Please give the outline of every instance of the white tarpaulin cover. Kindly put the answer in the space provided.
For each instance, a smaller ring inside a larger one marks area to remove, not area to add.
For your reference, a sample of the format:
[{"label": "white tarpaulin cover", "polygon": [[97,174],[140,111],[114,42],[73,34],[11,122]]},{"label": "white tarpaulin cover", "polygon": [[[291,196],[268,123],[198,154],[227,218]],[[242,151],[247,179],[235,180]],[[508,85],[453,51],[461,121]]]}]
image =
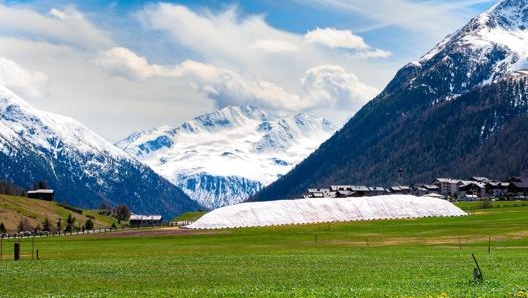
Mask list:
[{"label": "white tarpaulin cover", "polygon": [[466,213],[448,201],[431,197],[419,197],[407,195],[386,195],[382,196],[350,198],[317,198],[260,202],[243,203],[216,209],[206,214],[198,220],[186,227],[194,229],[212,229],[267,226],[329,222],[408,218],[464,216]]}]

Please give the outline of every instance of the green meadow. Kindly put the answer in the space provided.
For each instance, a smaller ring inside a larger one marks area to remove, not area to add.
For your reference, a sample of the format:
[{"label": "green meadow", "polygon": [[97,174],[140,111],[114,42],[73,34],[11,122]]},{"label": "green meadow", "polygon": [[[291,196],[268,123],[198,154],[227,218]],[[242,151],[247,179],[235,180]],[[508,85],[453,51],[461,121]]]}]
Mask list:
[{"label": "green meadow", "polygon": [[[13,261],[14,240],[3,240],[0,267],[0,297],[528,297],[528,207],[499,205],[489,209],[470,209],[476,205],[464,205],[472,212],[471,216],[451,218],[428,218],[413,220],[390,220],[208,231],[154,233],[157,230],[140,230],[134,234],[109,233],[96,235],[21,239],[22,261]],[[480,283],[473,280],[473,253],[476,257],[482,270],[484,280]],[[39,249],[39,261],[35,255],[35,249]]]}]

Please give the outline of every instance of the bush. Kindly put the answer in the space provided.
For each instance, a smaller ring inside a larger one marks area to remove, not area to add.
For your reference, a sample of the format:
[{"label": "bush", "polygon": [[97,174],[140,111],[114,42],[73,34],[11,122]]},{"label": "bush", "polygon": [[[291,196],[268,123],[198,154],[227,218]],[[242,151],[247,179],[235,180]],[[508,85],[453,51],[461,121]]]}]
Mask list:
[{"label": "bush", "polygon": [[115,217],[120,220],[127,220],[130,218],[131,214],[131,212],[127,205],[119,205],[114,209]]},{"label": "bush", "polygon": [[94,228],[94,224],[93,220],[89,218],[85,223],[85,225],[84,225],[86,230],[93,230]]}]

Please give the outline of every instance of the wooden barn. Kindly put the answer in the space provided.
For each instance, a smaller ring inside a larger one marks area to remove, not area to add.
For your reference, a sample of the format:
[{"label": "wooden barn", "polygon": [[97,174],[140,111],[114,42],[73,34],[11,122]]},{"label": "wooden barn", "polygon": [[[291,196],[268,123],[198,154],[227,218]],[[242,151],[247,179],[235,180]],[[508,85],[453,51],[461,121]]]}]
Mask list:
[{"label": "wooden barn", "polygon": [[162,224],[163,217],[160,215],[140,215],[134,214],[130,216],[129,221],[130,225],[134,227],[159,226],[163,225]]},{"label": "wooden barn", "polygon": [[54,201],[54,190],[52,189],[36,189],[38,190],[33,190],[27,191],[27,197],[30,198],[43,200],[50,201]]}]

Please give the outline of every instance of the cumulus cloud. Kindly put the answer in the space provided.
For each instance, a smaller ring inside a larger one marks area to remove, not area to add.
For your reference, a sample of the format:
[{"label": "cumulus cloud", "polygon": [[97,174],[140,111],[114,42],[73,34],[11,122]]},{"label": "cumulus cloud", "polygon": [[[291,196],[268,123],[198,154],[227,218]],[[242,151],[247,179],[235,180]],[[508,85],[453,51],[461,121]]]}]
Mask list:
[{"label": "cumulus cloud", "polygon": [[344,110],[354,113],[364,104],[378,93],[377,89],[362,83],[354,74],[346,72],[342,67],[333,65],[324,65],[308,69],[300,80],[302,87],[302,92],[298,94],[290,93],[274,83],[245,76],[229,70],[218,68],[193,61],[187,61],[179,65],[187,77],[192,79],[193,86],[199,90],[206,93],[209,98],[213,100],[217,107],[223,107],[231,105],[251,104],[274,110],[283,110],[294,111],[326,108]]},{"label": "cumulus cloud", "polygon": [[269,52],[273,53],[288,52],[294,52],[298,51],[298,47],[295,45],[291,43],[285,41],[268,39],[263,39],[265,40],[259,40],[252,44],[251,45],[250,47],[254,49],[258,49]]},{"label": "cumulus cloud", "polygon": [[312,68],[306,71],[301,80],[303,87],[303,95],[306,101],[313,102],[316,107],[322,107],[326,105],[336,108],[356,111],[369,100],[376,96],[379,91],[375,88],[367,85],[361,82],[355,74],[346,72],[342,67],[333,65],[324,65]]},{"label": "cumulus cloud", "polygon": [[45,96],[49,90],[49,80],[47,76],[40,72],[27,70],[16,63],[4,57],[0,57],[0,84],[4,85],[9,88],[25,97],[33,97],[33,98]]},{"label": "cumulus cloud", "polygon": [[300,99],[297,95],[286,92],[282,87],[270,82],[241,75],[231,70],[214,67],[214,66],[188,60],[184,62],[180,65],[182,72],[191,82],[193,87],[207,94],[208,97],[214,101],[215,106],[222,107],[233,105],[251,104],[275,110],[292,110],[299,107],[300,103]]},{"label": "cumulus cloud", "polygon": [[349,30],[338,30],[334,28],[327,28],[323,29],[317,28],[317,29],[310,31],[305,34],[305,42],[310,43],[317,44],[332,48],[355,49],[367,49],[368,47],[364,41],[362,37],[355,35]]},{"label": "cumulus cloud", "polygon": [[145,57],[140,56],[126,48],[120,47],[116,47],[101,54],[98,58],[94,60],[94,63],[113,75],[123,77],[129,80],[144,80],[152,77],[159,76],[164,77],[179,76],[181,75],[177,67],[170,67],[154,64],[150,64]]},{"label": "cumulus cloud", "polygon": [[9,32],[33,40],[46,40],[52,43],[66,44],[84,49],[93,49],[99,47],[109,47],[112,43],[111,38],[103,31],[86,19],[81,12],[72,7],[68,7],[62,10],[53,7],[47,14],[41,14],[35,11],[25,8],[19,8],[11,7],[0,4],[0,27],[5,32]]},{"label": "cumulus cloud", "polygon": [[[217,65],[227,66],[232,69],[241,70],[269,79],[276,76],[291,77],[293,72],[303,71],[296,67],[310,60],[323,60],[310,53],[302,52],[303,39],[301,35],[279,30],[269,25],[262,15],[241,15],[237,7],[232,6],[220,11],[192,10],[184,6],[165,3],[151,4],[137,14],[142,25],[148,30],[153,30],[160,34],[164,34],[165,40],[193,53],[193,59]],[[290,68],[277,72],[277,68],[283,66],[287,60],[290,64]]]},{"label": "cumulus cloud", "polygon": [[186,60],[179,65],[169,66],[158,65],[149,63],[146,59],[125,48],[115,48],[104,53],[94,62],[114,76],[121,76],[131,80],[139,79],[143,80],[153,77],[169,77],[186,80],[191,87],[207,95],[217,108],[234,105],[250,104],[273,110],[293,111],[326,108],[344,109],[354,112],[366,102],[377,94],[378,90],[361,82],[354,74],[346,72],[342,67],[333,65],[324,65],[308,69],[300,80],[302,92],[297,94],[286,91],[283,87],[271,82],[249,76],[245,76],[232,70],[190,60]]},{"label": "cumulus cloud", "polygon": [[340,30],[333,28],[317,28],[306,33],[303,40],[309,44],[315,44],[334,49],[344,49],[353,51],[348,55],[357,58],[386,58],[390,56],[390,52],[380,49],[375,49],[366,44],[363,38],[354,34],[349,30]]}]

